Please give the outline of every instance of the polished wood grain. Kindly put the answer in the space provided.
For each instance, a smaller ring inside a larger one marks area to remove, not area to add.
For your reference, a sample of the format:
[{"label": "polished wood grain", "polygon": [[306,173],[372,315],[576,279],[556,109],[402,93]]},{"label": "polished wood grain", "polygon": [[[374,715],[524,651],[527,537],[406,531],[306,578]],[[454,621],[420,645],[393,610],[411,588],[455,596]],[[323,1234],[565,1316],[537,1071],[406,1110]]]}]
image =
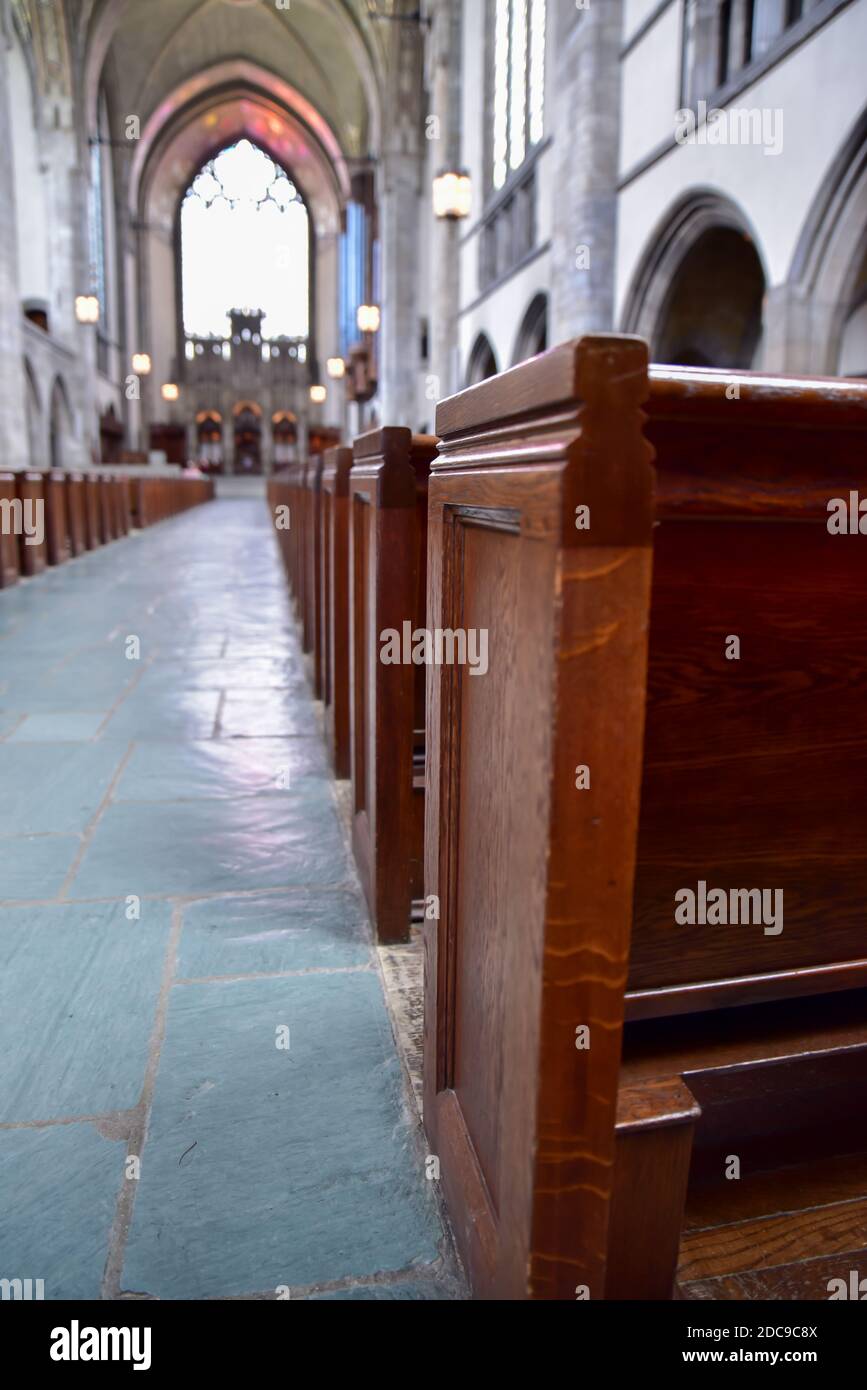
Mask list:
[{"label": "polished wood grain", "polygon": [[340,447],[325,452],[321,489],[322,513],[321,587],[322,591],[321,619],[322,681],[326,738],[335,774],[340,780],[350,777],[349,574],[349,475],[352,464],[352,449]]},{"label": "polished wood grain", "polygon": [[370,432],[355,441],[353,464],[349,474],[350,676],[351,777],[353,790],[353,851],[379,941],[408,940],[413,902],[422,892],[424,782],[416,776],[423,725],[425,667],[406,663],[387,665],[380,660],[381,638],[386,629],[401,632],[405,621],[415,630],[424,626],[425,616],[428,475],[437,440],[399,428],[387,428]]},{"label": "polished wood grain", "polygon": [[14,529],[13,522],[15,509],[14,504],[17,500],[16,475],[11,472],[0,472],[0,504],[3,504],[3,516],[10,519],[0,527],[0,588],[6,588],[18,582],[21,571],[21,559],[19,551],[19,540]]}]

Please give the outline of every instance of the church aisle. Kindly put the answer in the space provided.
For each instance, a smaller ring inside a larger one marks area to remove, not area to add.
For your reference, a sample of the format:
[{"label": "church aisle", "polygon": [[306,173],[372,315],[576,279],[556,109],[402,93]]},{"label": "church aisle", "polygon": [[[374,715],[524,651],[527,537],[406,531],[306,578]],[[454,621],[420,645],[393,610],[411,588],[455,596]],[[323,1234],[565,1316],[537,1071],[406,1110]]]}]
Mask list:
[{"label": "church aisle", "polygon": [[432,1187],[424,1178],[422,1138],[394,1043],[376,956],[343,831],[264,502],[220,500],[0,593],[0,1173],[3,1276],[43,1279],[47,1299],[287,1297],[413,1299],[461,1297]]}]

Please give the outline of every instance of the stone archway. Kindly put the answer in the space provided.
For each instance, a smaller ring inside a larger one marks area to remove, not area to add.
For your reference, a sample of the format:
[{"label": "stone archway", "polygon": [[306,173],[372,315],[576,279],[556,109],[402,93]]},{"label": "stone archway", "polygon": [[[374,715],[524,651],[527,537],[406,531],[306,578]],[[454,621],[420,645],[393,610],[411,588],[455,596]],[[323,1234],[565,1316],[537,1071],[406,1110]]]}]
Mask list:
[{"label": "stone archway", "polygon": [[473,385],[497,374],[499,370],[493,348],[485,333],[480,333],[477,337],[471,351],[467,368],[465,385]]},{"label": "stone archway", "polygon": [[622,330],[648,339],[652,360],[735,368],[759,366],[763,347],[763,304],[767,279],[764,259],[750,224],[734,203],[709,190],[701,190],[669,212],[654,232],[633,279],[622,316]]}]

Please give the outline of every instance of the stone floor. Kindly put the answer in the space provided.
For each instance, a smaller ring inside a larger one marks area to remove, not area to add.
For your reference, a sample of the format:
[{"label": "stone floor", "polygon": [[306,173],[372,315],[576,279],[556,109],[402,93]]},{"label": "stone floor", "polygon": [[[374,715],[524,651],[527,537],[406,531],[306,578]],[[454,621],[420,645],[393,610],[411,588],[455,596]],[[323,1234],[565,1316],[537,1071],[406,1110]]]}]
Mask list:
[{"label": "stone floor", "polygon": [[44,1279],[46,1298],[170,1298],[448,1299],[464,1297],[433,1185],[423,1175],[424,1144],[407,1076],[396,1050],[381,975],[330,778],[264,502],[222,499],[0,593],[0,1277]]}]

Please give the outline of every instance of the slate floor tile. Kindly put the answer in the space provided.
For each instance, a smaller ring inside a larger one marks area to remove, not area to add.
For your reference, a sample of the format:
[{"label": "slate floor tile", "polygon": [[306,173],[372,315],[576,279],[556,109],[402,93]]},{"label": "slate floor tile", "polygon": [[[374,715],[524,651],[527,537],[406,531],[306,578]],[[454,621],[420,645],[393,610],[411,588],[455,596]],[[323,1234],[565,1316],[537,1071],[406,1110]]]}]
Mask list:
[{"label": "slate floor tile", "polygon": [[0,838],[0,900],[16,900],[27,901],[53,898],[58,894],[80,847],[80,837],[66,835],[38,835]]},{"label": "slate floor tile", "polygon": [[319,729],[312,700],[308,694],[300,695],[295,691],[267,690],[263,691],[229,691],[222,707],[220,718],[220,732],[223,737],[241,737],[246,738],[318,735]]},{"label": "slate floor tile", "polygon": [[99,806],[124,755],[126,745],[107,741],[56,747],[39,743],[18,742],[13,739],[0,746],[0,835],[45,833],[74,834],[83,832]]},{"label": "slate floor tile", "polygon": [[30,742],[57,743],[85,742],[94,738],[105,717],[104,713],[82,712],[31,713],[8,737],[6,742],[10,744]]},{"label": "slate floor tile", "polygon": [[293,893],[222,899],[191,904],[185,907],[177,968],[178,977],[230,976],[368,965],[373,957],[364,913],[356,893],[297,891]]},{"label": "slate floor tile", "polygon": [[263,739],[247,741],[198,741],[159,743],[138,746],[133,751],[117,787],[117,801],[164,801],[246,797],[270,794],[285,797],[312,777],[330,786],[330,775],[324,747],[319,739],[301,738]]},{"label": "slate floor tile", "polygon": [[3,1277],[43,1279],[45,1300],[98,1300],[119,1190],[124,1178],[125,1143],[104,1138],[91,1123],[80,1123],[33,1129],[0,1130],[0,1189],[3,1195],[2,1236]]},{"label": "slate floor tile", "polygon": [[3,1123],[100,1113],[134,1107],[139,1100],[162,974],[170,924],[170,909],[163,903],[144,903],[140,921],[128,921],[123,903],[0,909],[0,1119]]},{"label": "slate floor tile", "polygon": [[134,740],[199,739],[210,737],[213,731],[220,695],[217,691],[172,689],[168,691],[143,693],[137,688],[120,705],[106,725],[105,732],[108,737]]},{"label": "slate floor tile", "polygon": [[[310,975],[285,979],[179,986],[172,993],[148,1139],[126,1253],[122,1286],[166,1298],[198,1298],[268,1290],[282,1284],[302,1286],[400,1269],[436,1258],[439,1230],[430,1188],[411,1153],[411,1138],[401,1100],[399,1070],[378,978],[363,973]],[[290,1051],[275,1046],[276,1028],[289,1026]]]},{"label": "slate floor tile", "polygon": [[123,897],[129,894],[199,894],[312,884],[333,885],[345,882],[348,875],[347,855],[334,810],[305,806],[301,800],[269,796],[225,801],[178,802],[161,808],[156,815],[152,805],[128,802],[109,806],[101,817],[70,891],[71,898]]}]

